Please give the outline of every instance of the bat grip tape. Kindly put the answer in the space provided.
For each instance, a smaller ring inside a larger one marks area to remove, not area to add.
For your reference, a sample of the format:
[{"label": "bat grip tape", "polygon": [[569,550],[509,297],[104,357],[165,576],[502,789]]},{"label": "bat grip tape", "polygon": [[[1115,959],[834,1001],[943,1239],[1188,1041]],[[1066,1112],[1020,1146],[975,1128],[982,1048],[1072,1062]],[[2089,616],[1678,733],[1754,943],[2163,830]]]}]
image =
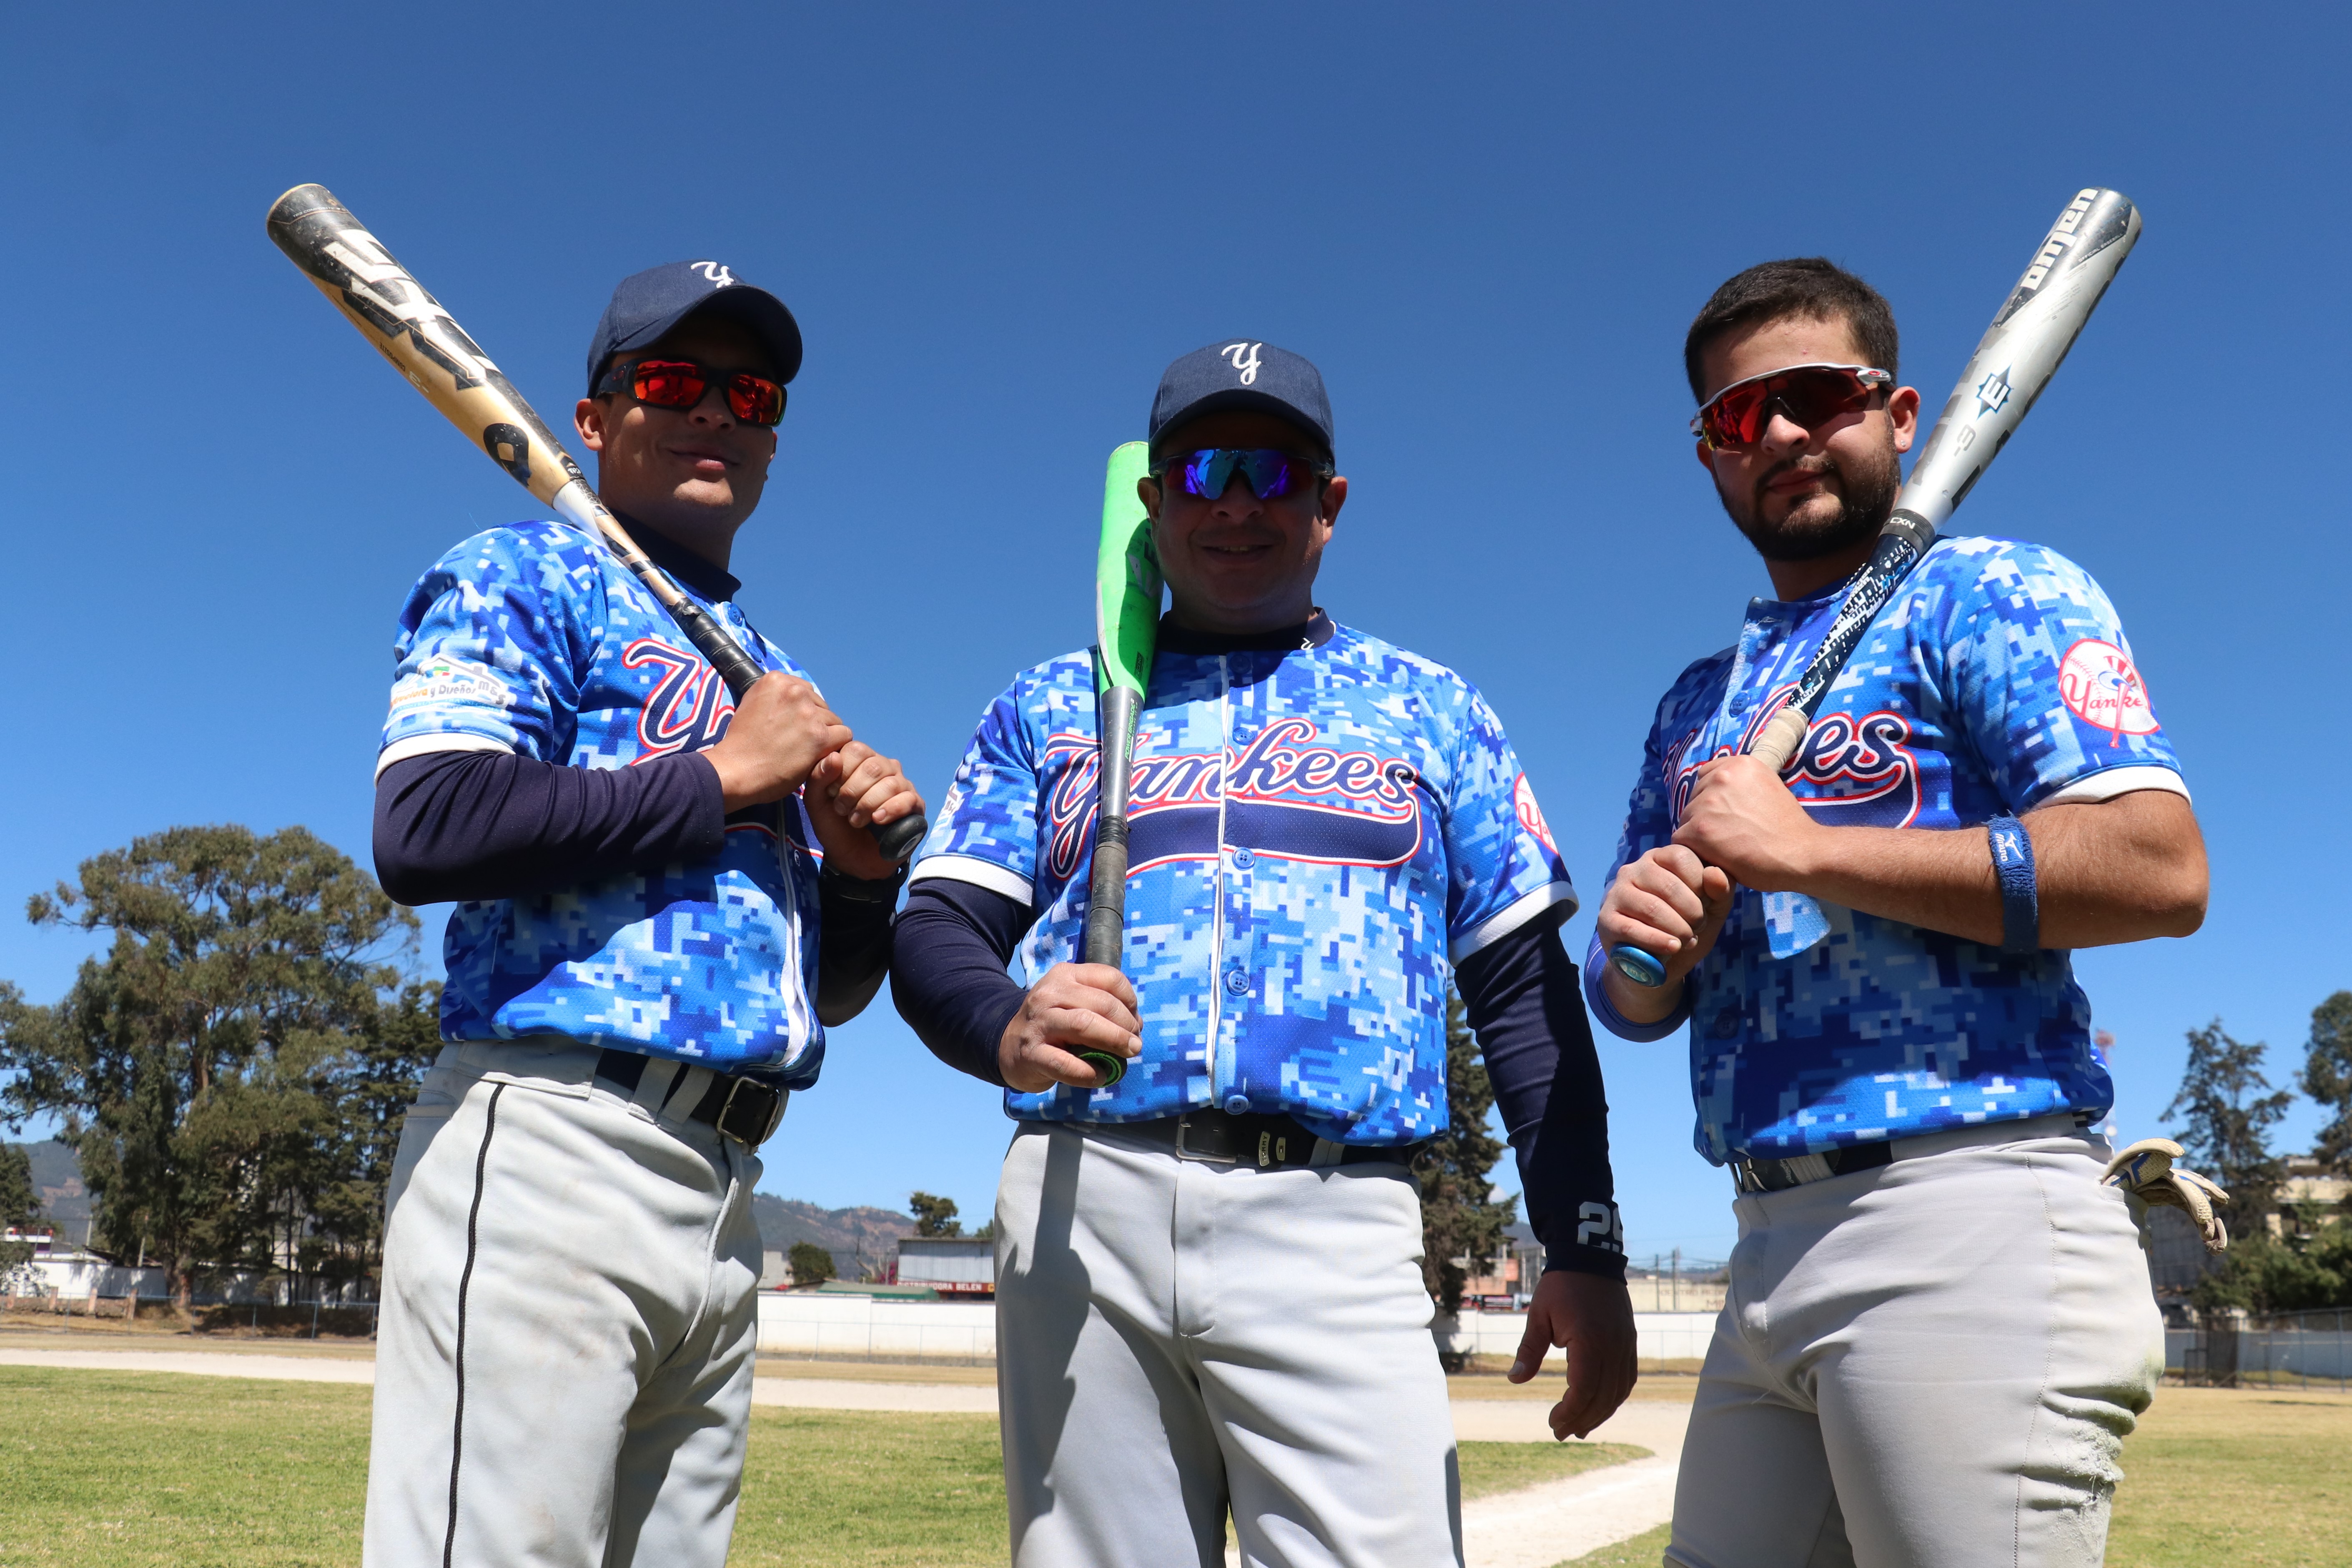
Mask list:
[{"label": "bat grip tape", "polygon": [[1125,886],[1129,857],[1129,825],[1124,817],[1105,817],[1100,823],[1093,857],[1088,907],[1084,927],[1083,951],[1086,963],[1119,966],[1124,941]]}]

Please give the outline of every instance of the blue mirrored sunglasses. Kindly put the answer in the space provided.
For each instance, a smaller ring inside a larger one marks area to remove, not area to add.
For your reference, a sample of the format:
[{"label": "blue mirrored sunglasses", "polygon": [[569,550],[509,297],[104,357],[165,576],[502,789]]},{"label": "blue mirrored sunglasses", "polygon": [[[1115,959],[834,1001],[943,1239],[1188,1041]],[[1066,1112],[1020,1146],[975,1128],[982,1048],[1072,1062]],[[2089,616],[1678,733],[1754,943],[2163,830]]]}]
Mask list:
[{"label": "blue mirrored sunglasses", "polygon": [[1154,467],[1162,476],[1175,469],[1176,481],[1186,494],[1214,500],[1222,497],[1237,470],[1259,500],[1272,500],[1287,493],[1295,484],[1303,484],[1309,479],[1328,479],[1335,473],[1334,466],[1277,449],[1261,448],[1212,448],[1162,455]]}]

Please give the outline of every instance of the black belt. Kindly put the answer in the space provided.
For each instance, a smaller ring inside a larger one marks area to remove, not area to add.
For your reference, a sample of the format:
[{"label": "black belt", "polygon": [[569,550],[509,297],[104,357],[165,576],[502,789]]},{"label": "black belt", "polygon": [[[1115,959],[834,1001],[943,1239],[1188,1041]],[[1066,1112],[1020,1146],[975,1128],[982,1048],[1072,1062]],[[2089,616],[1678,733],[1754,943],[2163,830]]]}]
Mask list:
[{"label": "black belt", "polygon": [[[1291,1117],[1281,1114],[1233,1114],[1205,1107],[1170,1118],[1134,1122],[1082,1124],[1090,1131],[1132,1136],[1171,1147],[1181,1159],[1253,1166],[1259,1169],[1304,1167],[1312,1163],[1318,1137]],[[1350,1164],[1372,1162],[1408,1163],[1419,1145],[1333,1145],[1341,1152],[1326,1164]]]},{"label": "black belt", "polygon": [[[708,1088],[698,1101],[684,1114],[690,1120],[709,1125],[753,1152],[781,1125],[789,1092],[754,1079],[714,1073]],[[600,1053],[594,1075],[625,1095],[635,1095],[649,1058],[639,1053],[606,1048]],[[682,1062],[668,1092],[675,1094],[689,1068]]]},{"label": "black belt", "polygon": [[[1888,1165],[1895,1157],[1895,1142],[1914,1140],[1884,1140],[1781,1159],[1736,1160],[1731,1164],[1737,1192],[1743,1194],[1775,1192],[1824,1179]],[[2075,1129],[2089,1127],[2096,1119],[2095,1112],[2076,1111],[2071,1114]],[[1988,1141],[1999,1141],[2003,1123],[1979,1124],[1979,1132],[1990,1130]],[[2041,1121],[2044,1118],[2025,1118],[2023,1121]],[[2052,1111],[2052,1119],[2067,1113]]]},{"label": "black belt", "polygon": [[1881,1141],[1782,1159],[1743,1160],[1733,1163],[1736,1188],[1740,1193],[1776,1192],[1816,1181],[1887,1165],[1894,1158],[1892,1141]]}]

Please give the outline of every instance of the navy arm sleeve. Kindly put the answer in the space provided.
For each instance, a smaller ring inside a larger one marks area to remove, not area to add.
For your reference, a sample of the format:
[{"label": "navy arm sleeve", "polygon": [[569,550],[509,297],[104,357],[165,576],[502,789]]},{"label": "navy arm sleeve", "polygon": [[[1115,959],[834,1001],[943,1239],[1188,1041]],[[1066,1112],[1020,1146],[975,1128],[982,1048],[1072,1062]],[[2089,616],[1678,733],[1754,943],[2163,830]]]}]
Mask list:
[{"label": "navy arm sleeve", "polygon": [[[437,752],[394,763],[378,778],[373,837],[378,877],[387,894],[405,905],[528,897],[612,876],[713,858],[722,847],[727,817],[717,773],[706,759],[688,752],[620,769],[583,769],[500,752]],[[818,1014],[828,1026],[848,1021],[870,1000],[887,969],[896,883],[820,879]]]},{"label": "navy arm sleeve", "polygon": [[862,1012],[879,988],[889,966],[894,913],[899,882],[898,877],[870,881],[826,874],[820,877],[819,973],[815,1002],[819,1021],[829,1028],[846,1022]]},{"label": "navy arm sleeve", "polygon": [[1005,1087],[998,1060],[1001,1037],[1026,994],[1006,971],[1021,935],[1034,922],[1037,911],[1002,894],[952,879],[929,878],[915,885],[897,922],[891,964],[892,997],[901,1016],[925,1045],[946,1064],[997,1087]]},{"label": "navy arm sleeve", "polygon": [[1622,1278],[1625,1268],[1608,1150],[1607,1109],[1600,1065],[1583,1001],[1578,969],[1561,946],[1554,921],[1538,921],[1478,951],[1458,965],[1455,977],[1473,1031],[1479,1041],[1507,1136],[1517,1156],[1529,1225],[1545,1247],[1547,1268]]},{"label": "navy arm sleeve", "polygon": [[376,785],[373,845],[378,877],[386,892],[404,904],[501,899],[547,892],[614,875],[717,857],[723,842],[725,813],[718,775],[708,761],[693,753],[677,753],[628,768],[593,770],[557,764],[503,752],[438,752],[398,761],[383,770]]}]

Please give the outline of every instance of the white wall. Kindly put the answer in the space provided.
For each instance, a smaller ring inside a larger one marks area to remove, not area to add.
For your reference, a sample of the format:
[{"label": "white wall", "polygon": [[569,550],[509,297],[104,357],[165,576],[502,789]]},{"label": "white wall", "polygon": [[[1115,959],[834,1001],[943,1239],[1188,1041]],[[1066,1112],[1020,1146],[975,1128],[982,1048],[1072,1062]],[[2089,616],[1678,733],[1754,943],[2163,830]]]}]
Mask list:
[{"label": "white wall", "polygon": [[875,1355],[991,1361],[996,1356],[994,1304],[882,1300],[856,1296],[762,1291],[759,1297],[759,1350],[763,1352],[843,1357]]},{"label": "white wall", "polygon": [[142,1299],[165,1296],[167,1274],[160,1268],[139,1269],[118,1266],[92,1255],[66,1253],[30,1259],[7,1276],[10,1286],[34,1285],[34,1290],[23,1293],[82,1300],[89,1296],[94,1282],[100,1298],[121,1298],[134,1289]]},{"label": "white wall", "polygon": [[[1637,1355],[1643,1360],[1698,1360],[1704,1357],[1717,1321],[1716,1312],[1634,1313],[1638,1342]],[[1526,1313],[1485,1312],[1468,1310],[1452,1323],[1442,1318],[1433,1327],[1433,1335],[1443,1349],[1474,1354],[1508,1356],[1516,1352],[1527,1327]]]},{"label": "white wall", "polygon": [[[906,1302],[850,1296],[762,1291],[759,1297],[761,1352],[790,1355],[847,1357],[876,1355],[987,1361],[996,1356],[994,1303]],[[1717,1321],[1715,1312],[1635,1313],[1640,1357],[1645,1360],[1696,1360],[1704,1357]],[[1444,1348],[1495,1356],[1515,1352],[1527,1325],[1526,1314],[1472,1311],[1433,1325],[1433,1334]]]}]

